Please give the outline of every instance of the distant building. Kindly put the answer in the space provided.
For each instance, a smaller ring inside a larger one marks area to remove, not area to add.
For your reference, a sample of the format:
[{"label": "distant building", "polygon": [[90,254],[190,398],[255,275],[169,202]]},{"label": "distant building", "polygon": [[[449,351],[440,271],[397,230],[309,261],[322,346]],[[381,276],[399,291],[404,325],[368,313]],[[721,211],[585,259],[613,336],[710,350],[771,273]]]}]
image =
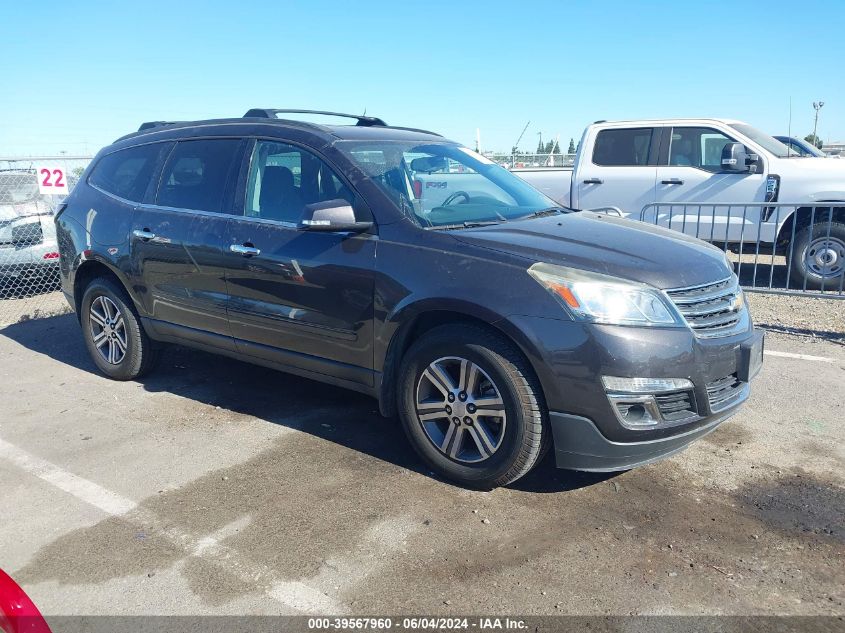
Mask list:
[{"label": "distant building", "polygon": [[823,144],[822,151],[830,155],[845,155],[845,142],[830,142]]}]

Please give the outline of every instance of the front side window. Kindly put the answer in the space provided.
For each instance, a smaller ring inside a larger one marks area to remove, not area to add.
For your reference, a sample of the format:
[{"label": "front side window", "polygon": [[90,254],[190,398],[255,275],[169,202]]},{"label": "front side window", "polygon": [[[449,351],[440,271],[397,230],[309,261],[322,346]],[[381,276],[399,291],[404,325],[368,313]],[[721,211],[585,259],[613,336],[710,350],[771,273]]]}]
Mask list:
[{"label": "front side window", "polygon": [[715,129],[699,127],[674,127],[672,132],[669,155],[669,165],[676,166],[691,166],[713,172],[722,171],[721,162],[722,151],[726,143],[736,142]]},{"label": "front side window", "polygon": [[179,142],[169,157],[162,173],[157,199],[157,204],[162,206],[201,211],[222,212],[226,188],[235,168],[235,158],[241,141],[237,139],[212,139]]},{"label": "front side window", "polygon": [[310,153],[295,146],[272,141],[257,141],[250,164],[245,211],[246,216],[273,220],[295,224],[301,219],[304,205],[340,199],[353,203],[353,193],[324,161]]},{"label": "front side window", "polygon": [[648,165],[652,142],[653,128],[631,128],[629,129],[607,129],[599,131],[594,145],[592,162],[596,165],[603,166],[643,166]]},{"label": "front side window", "polygon": [[370,142],[344,141],[336,144],[337,148],[349,157],[396,205],[405,214],[421,226],[429,228],[461,226],[465,223],[498,222],[524,217],[541,210],[557,206],[554,202],[499,165],[463,147],[447,143],[418,143],[402,141],[386,141]]},{"label": "front side window", "polygon": [[143,198],[162,152],[171,145],[165,143],[154,143],[120,150],[104,156],[95,167],[89,177],[89,183],[104,191],[133,202],[141,202]]}]

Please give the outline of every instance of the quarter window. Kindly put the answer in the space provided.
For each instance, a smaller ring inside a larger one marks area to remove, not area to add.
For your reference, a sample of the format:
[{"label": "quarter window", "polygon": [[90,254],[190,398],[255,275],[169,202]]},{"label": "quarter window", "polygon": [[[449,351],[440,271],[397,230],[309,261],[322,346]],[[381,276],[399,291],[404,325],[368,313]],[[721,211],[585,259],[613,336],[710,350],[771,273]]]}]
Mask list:
[{"label": "quarter window", "polygon": [[597,135],[593,151],[593,163],[600,166],[643,166],[648,165],[652,142],[653,128],[631,128],[629,129],[609,129],[601,130]]},{"label": "quarter window", "polygon": [[177,144],[167,161],[162,174],[157,200],[158,205],[170,207],[222,213],[227,184],[233,176],[237,151],[241,141],[236,139],[214,139],[210,140],[184,141]]},{"label": "quarter window", "polygon": [[171,145],[164,143],[155,143],[120,150],[107,155],[100,160],[89,177],[89,183],[113,195],[135,202],[141,202],[147,189],[149,182],[164,149]]},{"label": "quarter window", "polygon": [[713,172],[722,171],[721,162],[722,150],[726,144],[735,141],[713,128],[693,127],[682,128],[676,127],[672,131],[669,155],[669,164],[675,166],[690,166]]},{"label": "quarter window", "polygon": [[281,221],[294,224],[299,222],[305,205],[337,199],[342,199],[352,204],[354,200],[352,192],[324,161],[310,153],[295,146],[271,141],[258,141],[253,152],[248,183],[245,216]]}]

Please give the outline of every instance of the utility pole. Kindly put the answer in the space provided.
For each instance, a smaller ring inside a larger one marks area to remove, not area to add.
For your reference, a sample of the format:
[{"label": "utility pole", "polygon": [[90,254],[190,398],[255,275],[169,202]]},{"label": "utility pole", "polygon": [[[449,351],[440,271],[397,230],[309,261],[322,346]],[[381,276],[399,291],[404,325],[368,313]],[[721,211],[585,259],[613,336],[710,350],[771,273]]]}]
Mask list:
[{"label": "utility pole", "polygon": [[813,143],[817,144],[818,139],[817,132],[817,127],[820,108],[821,109],[824,104],[823,100],[818,102],[813,102],[813,107],[815,111],[815,115],[813,135]]}]

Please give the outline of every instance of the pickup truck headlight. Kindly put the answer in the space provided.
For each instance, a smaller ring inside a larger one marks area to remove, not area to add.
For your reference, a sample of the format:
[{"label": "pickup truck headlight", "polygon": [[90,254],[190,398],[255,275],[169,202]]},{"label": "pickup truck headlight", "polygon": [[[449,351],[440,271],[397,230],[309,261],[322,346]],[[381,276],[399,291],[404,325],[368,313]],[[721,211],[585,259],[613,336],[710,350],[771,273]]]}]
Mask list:
[{"label": "pickup truck headlight", "polygon": [[537,263],[528,268],[528,273],[551,293],[576,320],[622,325],[655,326],[685,326],[681,317],[660,291],[647,285],[627,281],[613,277],[546,263]]}]

